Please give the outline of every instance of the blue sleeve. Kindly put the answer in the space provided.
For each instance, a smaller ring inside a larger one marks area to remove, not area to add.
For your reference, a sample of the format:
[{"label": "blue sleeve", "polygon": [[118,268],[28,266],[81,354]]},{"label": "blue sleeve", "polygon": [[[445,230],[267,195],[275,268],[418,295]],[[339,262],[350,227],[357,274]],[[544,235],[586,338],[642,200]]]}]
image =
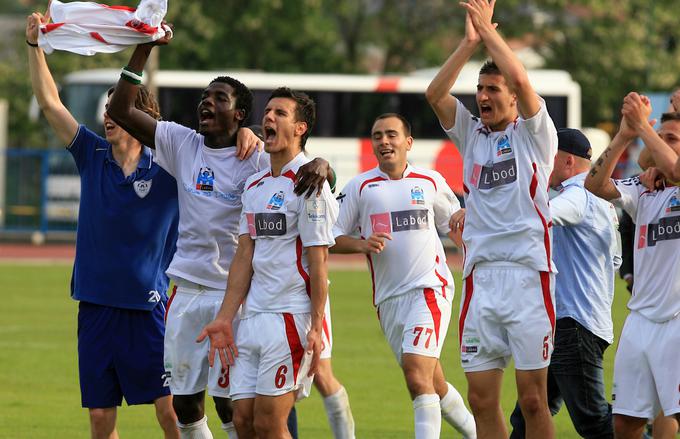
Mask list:
[{"label": "blue sleeve", "polygon": [[79,172],[83,169],[90,160],[94,154],[95,150],[100,149],[108,149],[110,145],[105,139],[93,132],[83,125],[80,125],[77,133],[70,145],[67,148],[73,157]]}]

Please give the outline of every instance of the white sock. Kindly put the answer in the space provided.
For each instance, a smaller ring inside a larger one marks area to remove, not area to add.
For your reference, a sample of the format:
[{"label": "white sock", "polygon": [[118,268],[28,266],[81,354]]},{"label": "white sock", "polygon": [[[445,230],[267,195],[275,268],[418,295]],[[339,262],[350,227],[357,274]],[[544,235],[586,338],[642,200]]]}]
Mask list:
[{"label": "white sock", "polygon": [[208,426],[207,421],[207,416],[204,416],[201,420],[188,424],[177,423],[180,433],[180,439],[213,439],[213,436]]},{"label": "white sock", "polygon": [[228,422],[230,423],[223,423],[221,426],[222,430],[226,432],[229,439],[238,439],[237,433],[233,422]]},{"label": "white sock", "polygon": [[345,388],[341,387],[337,392],[323,399],[325,409],[332,432],[335,439],[355,439],[355,425],[349,403],[348,395]]},{"label": "white sock", "polygon": [[436,394],[423,394],[416,397],[413,402],[415,426],[415,439],[439,439],[441,427],[441,414],[439,404],[439,396]]},{"label": "white sock", "polygon": [[475,421],[473,416],[466,407],[462,397],[456,389],[447,381],[448,391],[445,396],[441,399],[440,403],[441,413],[443,418],[460,433],[462,434],[465,439],[476,439],[476,428]]}]

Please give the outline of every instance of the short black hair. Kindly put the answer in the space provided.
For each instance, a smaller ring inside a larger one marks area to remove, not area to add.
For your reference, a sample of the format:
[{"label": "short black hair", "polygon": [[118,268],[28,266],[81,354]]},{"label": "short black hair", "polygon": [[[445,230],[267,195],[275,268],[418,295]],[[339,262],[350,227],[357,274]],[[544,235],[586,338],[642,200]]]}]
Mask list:
[{"label": "short black hair", "polygon": [[239,126],[243,126],[246,122],[251,114],[254,100],[252,92],[242,83],[236,79],[228,76],[220,76],[213,79],[209,84],[218,83],[224,83],[232,87],[234,95],[236,99],[235,108],[242,111],[244,115],[243,119],[239,122]]},{"label": "short black hair", "polygon": [[479,75],[486,74],[498,75],[502,75],[502,73],[496,64],[493,60],[487,60],[482,66],[479,71]]},{"label": "short black hair", "polygon": [[306,93],[299,91],[293,90],[287,87],[281,87],[274,90],[271,94],[268,100],[269,101],[275,98],[288,98],[293,100],[296,104],[295,118],[297,122],[305,122],[307,125],[307,131],[302,135],[301,142],[301,146],[303,151],[307,140],[314,126],[316,118],[316,104]]},{"label": "short black hair", "polygon": [[404,129],[404,133],[406,137],[410,137],[412,129],[410,122],[402,115],[397,113],[383,113],[375,118],[374,124],[379,120],[390,118],[395,118],[399,119],[402,123]]},{"label": "short black hair", "polygon": [[680,121],[680,112],[666,112],[668,113],[663,113],[661,117],[661,123],[664,123],[668,121]]}]

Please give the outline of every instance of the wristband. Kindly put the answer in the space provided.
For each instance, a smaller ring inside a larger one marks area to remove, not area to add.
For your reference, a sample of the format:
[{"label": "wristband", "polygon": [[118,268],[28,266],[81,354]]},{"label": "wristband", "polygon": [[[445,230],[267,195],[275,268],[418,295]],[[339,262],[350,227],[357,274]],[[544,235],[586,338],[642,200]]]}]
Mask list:
[{"label": "wristband", "polygon": [[139,85],[141,84],[141,80],[138,80],[133,77],[129,76],[125,74],[125,71],[123,71],[120,76],[120,78],[134,85]]},{"label": "wristband", "polygon": [[132,79],[140,83],[142,82],[142,72],[136,72],[131,70],[127,67],[124,67],[121,73],[122,76]]},{"label": "wristband", "polygon": [[29,42],[26,38],[26,44],[32,47],[37,48],[39,47],[39,44],[35,43],[33,43]]}]

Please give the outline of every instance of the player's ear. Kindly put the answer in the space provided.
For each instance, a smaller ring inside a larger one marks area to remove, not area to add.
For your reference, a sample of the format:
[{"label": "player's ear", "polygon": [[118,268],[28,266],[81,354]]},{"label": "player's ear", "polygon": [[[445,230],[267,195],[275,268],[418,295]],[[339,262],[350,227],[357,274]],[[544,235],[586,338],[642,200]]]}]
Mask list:
[{"label": "player's ear", "polygon": [[406,149],[408,151],[410,151],[412,147],[413,142],[413,138],[412,136],[408,136],[406,139],[407,144]]}]

